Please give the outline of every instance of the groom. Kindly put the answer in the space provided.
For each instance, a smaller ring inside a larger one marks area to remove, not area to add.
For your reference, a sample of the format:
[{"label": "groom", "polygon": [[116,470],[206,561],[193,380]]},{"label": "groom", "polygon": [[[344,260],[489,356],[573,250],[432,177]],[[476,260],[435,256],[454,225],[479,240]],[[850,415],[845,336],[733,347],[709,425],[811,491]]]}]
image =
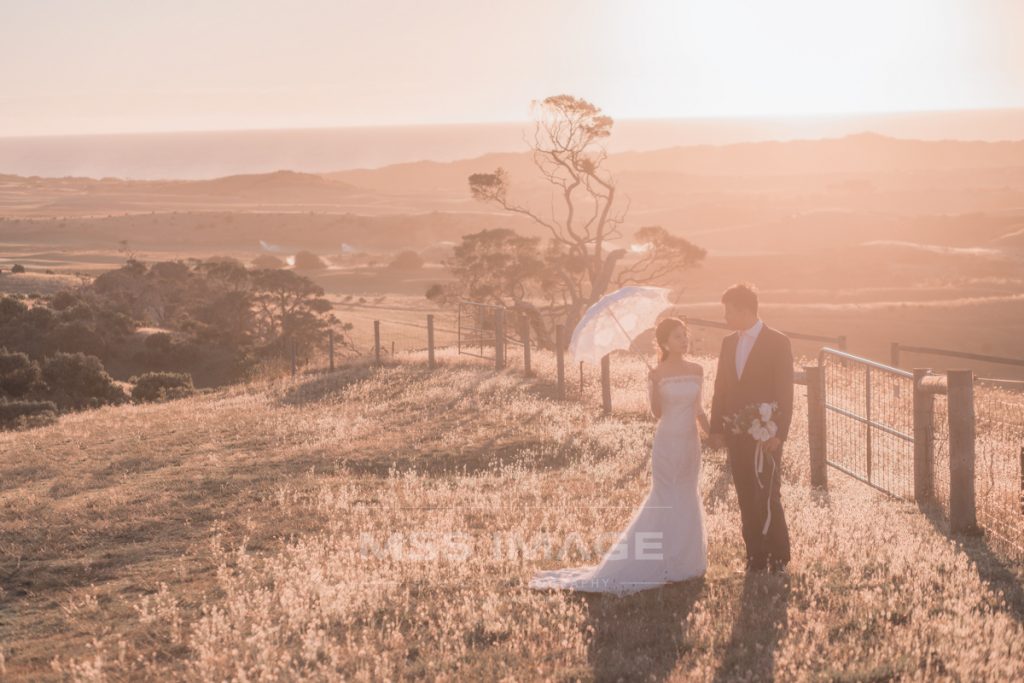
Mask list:
[{"label": "groom", "polygon": [[[740,507],[748,571],[783,571],[790,558],[790,543],[780,497],[782,448],[788,434],[793,408],[793,358],[790,340],[782,333],[765,325],[758,317],[758,296],[752,285],[738,284],[727,289],[722,296],[726,325],[735,332],[723,340],[718,362],[710,422],[710,445],[715,448],[727,447],[728,459]],[[755,463],[756,443],[750,435],[727,432],[725,420],[751,403],[777,402],[778,412],[774,419],[778,427],[777,434],[764,444],[763,471],[758,474]]]}]

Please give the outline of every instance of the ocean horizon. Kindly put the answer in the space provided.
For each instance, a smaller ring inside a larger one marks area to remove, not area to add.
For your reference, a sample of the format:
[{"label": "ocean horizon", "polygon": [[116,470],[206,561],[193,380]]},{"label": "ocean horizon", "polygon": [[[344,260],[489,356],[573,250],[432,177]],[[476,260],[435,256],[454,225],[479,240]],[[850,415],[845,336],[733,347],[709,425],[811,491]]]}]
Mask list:
[{"label": "ocean horizon", "polygon": [[[527,151],[525,136],[532,132],[532,122],[519,122],[404,126],[104,134],[16,137],[0,137],[0,174],[27,176],[144,179],[199,179],[282,170],[321,173],[420,161],[446,162],[494,153]],[[610,152],[640,151],[690,145],[720,145],[756,141],[827,138],[869,132],[895,137],[929,140],[953,139],[994,141],[1024,139],[1024,109],[783,117],[660,119],[617,121],[608,146]]]}]

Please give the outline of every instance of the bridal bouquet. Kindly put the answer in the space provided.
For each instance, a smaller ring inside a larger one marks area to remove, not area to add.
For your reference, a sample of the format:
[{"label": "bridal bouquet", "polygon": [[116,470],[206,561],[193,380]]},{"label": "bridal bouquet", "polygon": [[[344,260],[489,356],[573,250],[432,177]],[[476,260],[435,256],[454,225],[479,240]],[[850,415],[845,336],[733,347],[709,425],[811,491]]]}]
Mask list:
[{"label": "bridal bouquet", "polygon": [[777,434],[778,428],[774,420],[778,410],[778,405],[775,401],[771,403],[756,403],[750,404],[726,420],[734,434],[748,434],[761,445]]},{"label": "bridal bouquet", "polygon": [[[756,442],[754,457],[755,474],[759,487],[765,488],[761,478],[764,467],[764,444],[777,434],[778,427],[774,420],[778,410],[778,405],[775,401],[771,403],[756,403],[748,405],[732,416],[726,419],[733,433],[738,435],[749,434]],[[762,529],[762,534],[767,534],[771,521],[771,491],[769,487],[767,504],[766,519]],[[773,466],[772,477],[775,474]]]}]

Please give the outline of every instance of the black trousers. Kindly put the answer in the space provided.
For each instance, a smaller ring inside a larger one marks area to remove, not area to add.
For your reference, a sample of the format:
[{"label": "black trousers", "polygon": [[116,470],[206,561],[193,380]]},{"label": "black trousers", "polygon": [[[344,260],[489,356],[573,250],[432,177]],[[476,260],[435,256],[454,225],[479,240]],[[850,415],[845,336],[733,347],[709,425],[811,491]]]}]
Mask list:
[{"label": "black trousers", "polygon": [[[781,501],[781,448],[773,453],[764,453],[763,470],[759,478],[755,466],[755,454],[756,444],[753,439],[745,436],[731,436],[727,445],[728,459],[741,513],[743,538],[746,547],[747,563],[748,568],[760,569],[770,565],[786,565],[790,559],[790,542]],[[767,521],[769,529],[763,530]]]}]

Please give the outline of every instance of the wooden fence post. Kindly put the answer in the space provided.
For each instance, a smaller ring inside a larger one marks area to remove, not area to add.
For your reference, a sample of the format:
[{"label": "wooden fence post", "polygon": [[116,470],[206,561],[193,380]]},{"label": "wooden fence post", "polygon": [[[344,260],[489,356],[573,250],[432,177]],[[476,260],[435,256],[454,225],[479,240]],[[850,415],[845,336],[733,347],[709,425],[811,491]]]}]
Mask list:
[{"label": "wooden fence post", "polygon": [[920,504],[932,500],[934,496],[934,393],[924,390],[923,379],[929,375],[930,369],[914,369],[913,410],[914,460],[914,500]]},{"label": "wooden fence post", "polygon": [[610,353],[602,356],[601,364],[602,403],[604,415],[610,415],[612,411],[611,396],[610,373]]},{"label": "wooden fence post", "polygon": [[1020,450],[1020,505],[1021,513],[1024,514],[1024,446],[1022,446]]},{"label": "wooden fence post", "polygon": [[810,454],[810,466],[811,486],[827,489],[827,439],[826,406],[823,368],[819,366],[804,366],[807,385],[808,434]]},{"label": "wooden fence post", "polygon": [[374,337],[375,341],[374,346],[375,358],[375,362],[379,365],[381,361],[381,351],[380,328],[380,320],[374,320]]},{"label": "wooden fence post", "polygon": [[296,344],[294,338],[292,338],[290,346],[291,373],[292,378],[296,377],[297,372],[296,361]]},{"label": "wooden fence post", "polygon": [[564,338],[564,326],[560,324],[556,328],[556,358],[557,380],[557,398],[561,400],[565,398],[565,378],[563,338]]},{"label": "wooden fence post", "polygon": [[495,312],[495,370],[499,371],[505,368],[505,325],[504,308],[497,308]]},{"label": "wooden fence post", "polygon": [[521,333],[523,345],[524,374],[528,377],[532,375],[530,339],[530,321],[526,316],[522,316],[522,329]]},{"label": "wooden fence post", "polygon": [[332,328],[329,332],[329,369],[332,373],[335,369],[334,348],[334,333]]},{"label": "wooden fence post", "polygon": [[948,418],[950,471],[950,528],[952,533],[977,533],[974,468],[975,462],[975,414],[973,396],[973,372],[969,370],[948,370],[947,375]]},{"label": "wooden fence post", "polygon": [[434,326],[434,314],[427,314],[428,356],[428,367],[433,370],[436,366],[435,357]]},{"label": "wooden fence post", "polygon": [[843,351],[847,351],[847,335],[842,335],[837,338],[837,343],[839,350]]},{"label": "wooden fence post", "polygon": [[893,367],[900,368],[900,344],[897,342],[891,342],[890,351],[890,365]]}]

